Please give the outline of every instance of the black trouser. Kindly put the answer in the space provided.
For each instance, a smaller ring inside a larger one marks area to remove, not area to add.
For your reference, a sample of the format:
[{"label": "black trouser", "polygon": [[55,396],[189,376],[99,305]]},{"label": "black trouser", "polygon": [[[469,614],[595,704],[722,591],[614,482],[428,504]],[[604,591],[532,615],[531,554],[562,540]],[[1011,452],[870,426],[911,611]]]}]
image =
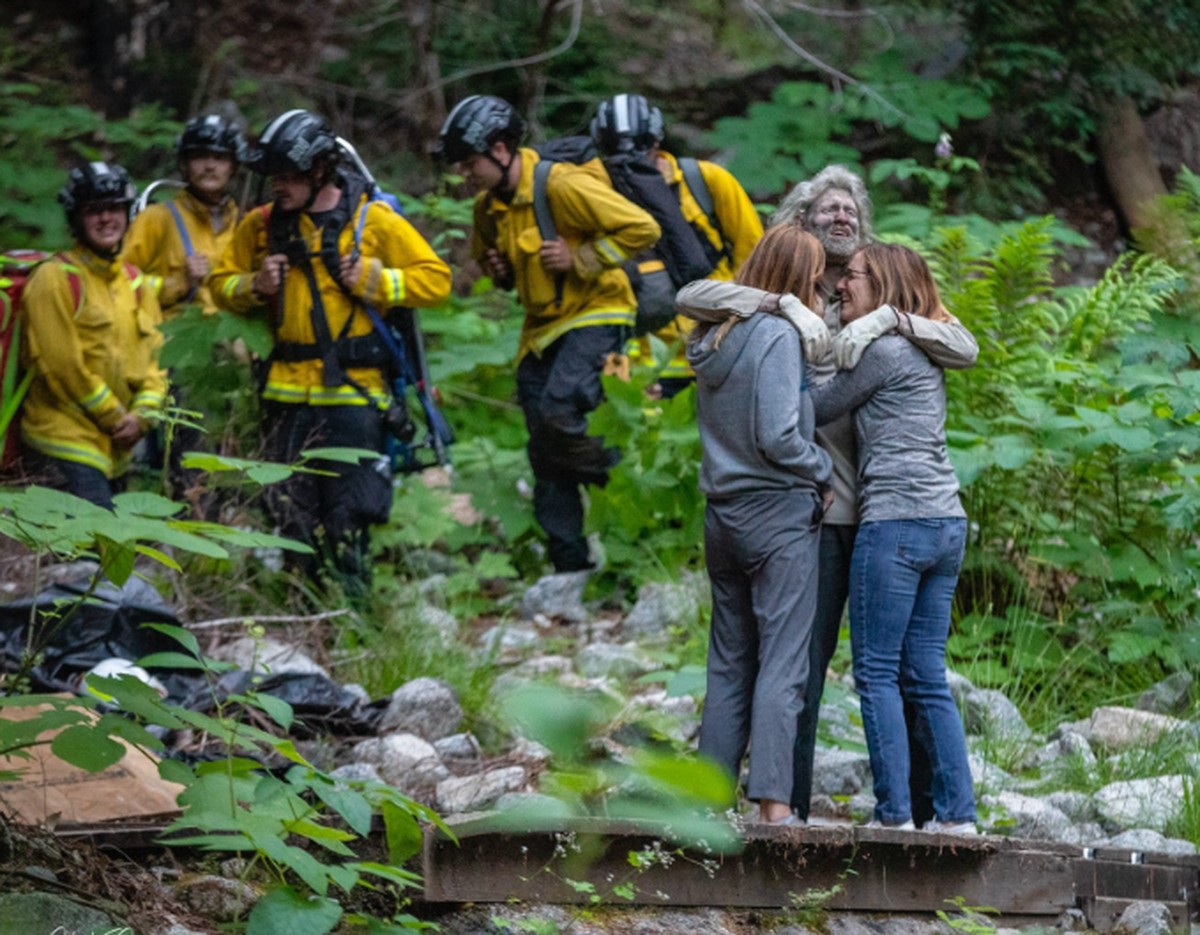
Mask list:
[{"label": "black trouser", "polygon": [[531,352],[522,359],[517,372],[518,397],[524,413],[529,437],[527,449],[535,481],[533,514],[548,536],[548,554],[557,573],[592,568],[583,531],[583,505],[580,484],[606,484],[609,469],[620,459],[616,449],[606,448],[600,438],[587,435],[587,414],[598,406],[603,396],[600,378],[608,354],[621,352],[625,329],[618,326],[602,325],[571,329],[539,355]]},{"label": "black trouser", "polygon": [[[167,489],[172,499],[189,501],[196,517],[203,520],[216,520],[217,507],[215,492],[206,485],[206,471],[182,467],[183,456],[189,452],[210,452],[214,450],[203,427],[183,424],[178,422],[170,427],[170,445],[165,466]],[[181,409],[189,409],[189,392],[179,385],[171,383],[172,406]],[[167,428],[161,425],[154,432],[158,446],[157,463],[162,466],[164,445]]]},{"label": "black trouser", "polygon": [[66,492],[107,509],[113,509],[113,495],[125,491],[127,479],[125,475],[109,480],[101,470],[91,466],[49,456],[24,446],[22,457],[22,467],[30,482]]},{"label": "black trouser", "polygon": [[367,594],[370,586],[369,525],[388,520],[393,496],[391,463],[384,453],[386,441],[382,412],[373,406],[314,406],[285,404],[269,401],[264,403],[264,427],[268,458],[290,464],[306,449],[325,447],[353,447],[379,452],[380,456],[352,464],[322,460],[307,463],[322,473],[300,472],[266,489],[267,507],[283,535],[313,547],[314,555],[289,553],[289,567],[316,581],[324,565],[351,595]]},{"label": "black trouser", "polygon": [[[794,774],[791,805],[800,818],[808,819],[813,779],[813,766],[820,704],[828,666],[836,650],[840,628],[849,592],[849,569],[858,527],[854,525],[830,525],[821,528],[818,561],[819,579],[816,609],[813,622],[805,703],[798,719],[794,756]],[[932,768],[925,748],[914,741],[910,743],[910,789],[914,821],[918,826],[934,817],[932,802]],[[905,720],[911,725],[914,717],[906,700]],[[909,730],[910,742],[917,732]]]}]

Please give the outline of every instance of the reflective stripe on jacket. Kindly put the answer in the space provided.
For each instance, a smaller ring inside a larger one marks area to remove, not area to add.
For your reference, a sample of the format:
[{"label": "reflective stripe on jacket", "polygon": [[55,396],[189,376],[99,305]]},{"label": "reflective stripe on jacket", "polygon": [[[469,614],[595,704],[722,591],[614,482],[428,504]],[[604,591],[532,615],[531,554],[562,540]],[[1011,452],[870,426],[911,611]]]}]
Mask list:
[{"label": "reflective stripe on jacket", "polygon": [[561,276],[561,300],[557,295],[559,277],[543,268],[539,254],[542,243],[533,208],[533,170],[540,158],[533,149],[520,148],[521,176],[511,203],[506,203],[491,192],[481,192],[475,200],[472,255],[482,263],[489,248],[497,248],[512,264],[516,290],[526,313],[518,349],[518,360],[531,351],[539,353],[568,331],[580,327],[608,324],[633,326],[635,301],[628,279],[619,268],[622,262],[657,241],[661,231],[648,213],[578,166],[558,162],[547,179],[547,194],[559,235],[572,248],[575,268]]},{"label": "reflective stripe on jacket", "polygon": [[[22,408],[21,435],[27,445],[46,455],[95,467],[111,479],[128,470],[131,450],[114,448],[109,431],[127,412],[147,412],[162,408],[166,390],[166,373],[158,366],[160,309],[155,293],[130,277],[121,261],[107,261],[78,243],[66,256],[67,263],[55,258],[42,264],[31,276],[21,300],[22,335],[21,362],[36,373]],[[79,278],[81,289],[78,310],[68,277],[66,263]]]}]

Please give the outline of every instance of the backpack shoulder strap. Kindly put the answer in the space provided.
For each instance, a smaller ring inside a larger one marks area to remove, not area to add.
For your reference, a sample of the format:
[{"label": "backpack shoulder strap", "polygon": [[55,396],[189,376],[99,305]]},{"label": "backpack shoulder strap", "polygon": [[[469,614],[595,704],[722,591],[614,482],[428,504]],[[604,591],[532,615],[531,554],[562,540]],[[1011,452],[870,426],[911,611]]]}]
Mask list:
[{"label": "backpack shoulder strap", "polygon": [[77,316],[82,307],[83,293],[82,279],[76,267],[65,253],[57,253],[52,258],[61,264],[64,270],[72,296],[75,316]]},{"label": "backpack shoulder strap", "polygon": [[533,176],[533,206],[535,217],[539,231],[543,240],[554,240],[558,238],[557,227],[551,211],[547,190],[548,179],[554,163],[544,159],[535,164]]},{"label": "backpack shoulder strap", "polygon": [[186,256],[190,257],[194,255],[194,249],[181,214],[173,199],[165,202],[165,205],[173,217],[174,221],[185,251]]},{"label": "backpack shoulder strap", "polygon": [[678,157],[677,162],[688,188],[714,229],[720,229],[720,225],[715,212],[715,207],[711,192],[703,176],[697,160],[691,157]]},{"label": "backpack shoulder strap", "polygon": [[731,256],[731,246],[716,211],[712,194],[700,168],[698,160],[692,157],[678,157],[677,163],[684,177],[684,181],[713,229],[720,236],[726,256]]},{"label": "backpack shoulder strap", "polygon": [[[558,233],[551,209],[547,189],[548,179],[554,163],[544,159],[535,164],[533,176],[533,208],[540,235],[544,241],[558,239]],[[562,272],[554,276],[555,286],[555,305],[562,305],[566,275]]]},{"label": "backpack shoulder strap", "polygon": [[[164,202],[173,218],[185,252],[186,257],[191,258],[194,254],[194,249],[181,214],[174,199]],[[182,301],[189,302],[193,300],[198,290],[196,286],[191,286]]]}]

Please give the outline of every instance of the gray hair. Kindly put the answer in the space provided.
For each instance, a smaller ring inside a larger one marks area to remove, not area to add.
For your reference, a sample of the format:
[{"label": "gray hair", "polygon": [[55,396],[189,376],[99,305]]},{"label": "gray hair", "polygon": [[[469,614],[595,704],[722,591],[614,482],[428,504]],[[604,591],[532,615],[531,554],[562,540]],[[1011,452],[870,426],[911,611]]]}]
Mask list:
[{"label": "gray hair", "polygon": [[847,191],[858,207],[859,238],[862,243],[873,241],[872,212],[871,202],[862,178],[844,166],[835,164],[826,167],[810,179],[797,184],[782,200],[770,220],[769,227],[785,223],[797,223],[807,230],[811,207],[830,189]]}]

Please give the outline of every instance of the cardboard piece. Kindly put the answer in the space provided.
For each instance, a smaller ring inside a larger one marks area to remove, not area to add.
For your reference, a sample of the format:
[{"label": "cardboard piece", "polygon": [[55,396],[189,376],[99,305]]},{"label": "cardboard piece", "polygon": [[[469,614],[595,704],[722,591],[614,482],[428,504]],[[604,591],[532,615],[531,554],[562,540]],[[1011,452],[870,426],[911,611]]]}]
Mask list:
[{"label": "cardboard piece", "polygon": [[[47,742],[30,749],[31,759],[0,756],[0,769],[23,771],[20,781],[0,782],[0,808],[15,824],[42,825],[52,822],[58,827],[73,824],[87,824],[130,819],[171,818],[181,813],[175,799],[184,786],[162,780],[157,771],[158,760],[118,739],[129,751],[118,763],[101,772],[91,773],[68,764],[54,756]],[[0,720],[21,721],[31,719],[50,706],[0,706]],[[46,731],[38,739],[49,741],[58,731]]]}]

